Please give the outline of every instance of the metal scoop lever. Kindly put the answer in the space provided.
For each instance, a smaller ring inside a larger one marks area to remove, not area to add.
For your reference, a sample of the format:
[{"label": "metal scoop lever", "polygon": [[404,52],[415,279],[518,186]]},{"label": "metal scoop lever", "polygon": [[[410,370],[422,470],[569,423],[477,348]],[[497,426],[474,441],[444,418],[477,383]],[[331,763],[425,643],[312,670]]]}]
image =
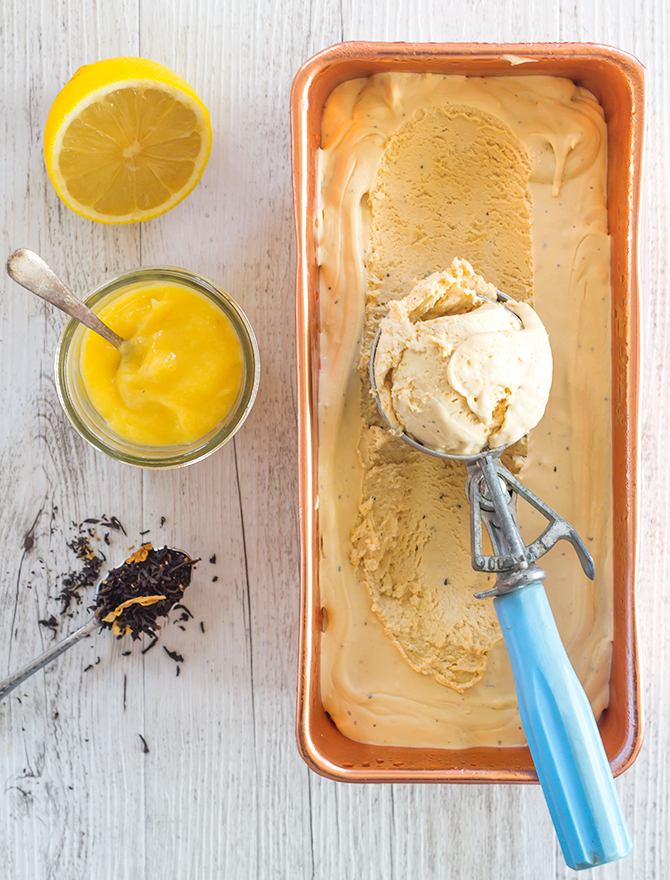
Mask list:
[{"label": "metal scoop lever", "polygon": [[[520,715],[531,754],[567,865],[577,871],[620,859],[629,854],[632,844],[593,711],[562,644],[542,582],[547,574],[534,563],[560,539],[567,539],[576,550],[586,574],[592,578],[595,573],[592,557],[573,528],[512,476],[498,461],[503,447],[466,456],[443,453],[428,448],[392,427],[394,434],[418,450],[440,458],[462,460],[468,471],[467,494],[473,508],[471,513],[473,568],[498,573],[495,589],[477,594],[481,597],[492,596],[513,671]],[[521,536],[516,515],[516,494],[521,495],[549,520],[549,525],[536,541],[527,547]],[[370,381],[380,413],[388,425],[375,383],[374,362],[380,331],[371,348]],[[495,556],[485,556],[482,551],[481,520],[488,530]]]},{"label": "metal scoop lever", "polygon": [[[468,466],[466,492],[471,505],[471,525],[472,565],[475,570],[500,573],[526,568],[544,555],[560,540],[566,540],[574,547],[585,575],[592,581],[595,577],[595,566],[591,555],[576,531],[571,525],[510,473],[494,452]],[[521,496],[550,522],[539,537],[529,545],[524,544],[520,534],[516,512],[516,496]],[[493,590],[477,593],[476,598],[490,598],[518,588],[513,580],[510,584],[501,578]],[[484,555],[482,547],[482,521],[486,527],[495,552],[492,556]],[[507,552],[509,547],[514,548],[514,554]]]}]

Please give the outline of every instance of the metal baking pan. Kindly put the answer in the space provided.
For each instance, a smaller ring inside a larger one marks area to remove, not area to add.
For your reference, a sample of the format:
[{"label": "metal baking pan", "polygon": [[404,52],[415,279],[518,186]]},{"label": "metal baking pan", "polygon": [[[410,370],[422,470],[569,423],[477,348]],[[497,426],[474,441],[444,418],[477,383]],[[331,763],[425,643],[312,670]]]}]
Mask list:
[{"label": "metal baking pan", "polygon": [[[608,128],[608,212],[612,251],[612,416],[614,521],[613,640],[609,705],[600,718],[599,727],[615,777],[632,764],[642,743],[642,700],[635,597],[636,560],[638,537],[638,483],[641,327],[637,240],[643,156],[645,69],[634,57],[614,48],[592,44],[430,44],[357,42],[340,44],[323,51],[304,64],[294,79],[291,96],[292,168],[297,242],[296,304],[301,588],[297,737],[300,754],[313,770],[332,779],[356,782],[537,782],[528,747],[449,749],[393,747],[364,744],[343,736],[325,712],[320,698],[320,611],[318,569],[320,540],[316,473],[318,452],[317,415],[319,312],[314,212],[322,113],[327,97],[341,82],[386,71],[488,76],[544,74],[565,77],[590,90],[603,106]],[[533,63],[518,63],[519,59],[532,59]]]}]

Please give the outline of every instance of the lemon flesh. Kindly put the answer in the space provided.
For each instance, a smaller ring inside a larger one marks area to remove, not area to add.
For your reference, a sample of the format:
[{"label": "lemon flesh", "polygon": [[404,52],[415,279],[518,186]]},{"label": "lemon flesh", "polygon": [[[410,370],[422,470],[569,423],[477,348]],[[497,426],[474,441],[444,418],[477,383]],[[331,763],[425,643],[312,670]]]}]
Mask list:
[{"label": "lemon flesh", "polygon": [[138,222],[164,213],[188,195],[199,181],[209,156],[211,144],[211,129],[207,110],[190,86],[166,68],[144,59],[123,58],[106,61],[80,69],[57,97],[50,112],[45,131],[45,160],[48,172],[59,196],[70,208],[87,218],[109,223]]}]

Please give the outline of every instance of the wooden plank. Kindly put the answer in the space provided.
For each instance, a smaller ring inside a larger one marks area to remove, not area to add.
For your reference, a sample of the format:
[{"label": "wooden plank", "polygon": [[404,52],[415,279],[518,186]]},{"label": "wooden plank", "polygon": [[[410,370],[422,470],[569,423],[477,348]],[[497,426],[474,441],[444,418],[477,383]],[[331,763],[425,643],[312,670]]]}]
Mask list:
[{"label": "wooden plank", "polygon": [[[181,4],[141,8],[142,53],[162,61],[192,83],[210,109],[214,138],[211,160],[201,182],[187,202],[142,230],[142,262],[170,262],[206,275],[230,293],[246,311],[257,333],[261,352],[262,377],[258,399],[246,426],[223,452],[184,473],[177,491],[163,474],[145,480],[145,511],[173,508],[198,545],[218,554],[221,576],[219,599],[209,593],[203,613],[220,634],[217,654],[194,643],[182,675],[194,683],[181,696],[180,724],[210,759],[192,754],[175,762],[175,745],[180,739],[170,701],[147,702],[148,719],[166,748],[147,769],[147,862],[173,860],[189,865],[190,877],[311,876],[312,866],[307,770],[298,757],[294,737],[297,612],[297,552],[293,308],[293,257],[288,125],[288,89],[293,74],[305,56],[305,33],[276,2],[251,5]],[[171,840],[164,830],[175,826],[193,829]],[[188,32],[190,52],[172,37]],[[200,724],[204,740],[193,738]]]},{"label": "wooden plank", "polygon": [[[188,865],[187,877],[226,876],[254,876],[256,864],[256,844],[248,829],[258,827],[254,737],[254,701],[248,613],[248,594],[233,445],[202,464],[180,471],[146,474],[143,504],[145,525],[167,517],[160,541],[202,557],[184,601],[194,618],[181,624],[175,614],[164,628],[158,646],[144,657],[145,733],[151,751],[145,764],[145,808],[147,875],[157,866]],[[163,648],[179,652],[185,661],[175,665]]]},{"label": "wooden plank", "polygon": [[[646,206],[641,234],[644,328],[643,381],[640,497],[641,501],[641,535],[638,574],[638,607],[641,635],[646,722],[645,742],[636,763],[617,782],[633,838],[633,851],[627,859],[598,869],[602,879],[665,878],[670,871],[670,760],[668,746],[670,734],[670,603],[663,585],[669,562],[670,528],[667,499],[670,488],[666,446],[669,392],[667,381],[670,320],[668,305],[670,289],[667,252],[661,243],[668,238],[668,206],[670,202],[670,176],[668,164],[668,76],[670,72],[663,34],[668,32],[668,5],[658,1],[645,7],[632,20],[618,7],[615,15],[607,15],[600,4],[577,7],[564,21],[564,34],[573,39],[588,39],[616,45],[636,55],[648,68],[647,93]],[[556,879],[575,876],[559,860]]]},{"label": "wooden plank", "polygon": [[[134,686],[138,665],[135,658],[120,658],[120,647],[104,633],[83,643],[25,684],[0,705],[1,754],[0,773],[5,791],[0,821],[0,846],[4,876],[41,878],[51,876],[142,877],[133,867],[144,841],[136,840],[136,853],[110,845],[109,827],[121,838],[131,839],[141,823],[142,798],[123,793],[141,791],[143,758],[136,733],[142,729],[142,690]],[[0,509],[0,534],[4,550],[4,585],[0,593],[0,613],[5,624],[0,633],[0,654],[3,672],[16,669],[45,648],[52,637],[37,621],[58,611],[59,574],[71,569],[74,558],[65,543],[71,533],[70,522],[107,512],[128,521],[142,494],[139,473],[102,458],[72,431],[60,408],[54,384],[53,357],[64,316],[6,279],[1,303],[1,358],[4,380],[0,394],[0,492],[4,501]],[[47,112],[59,88],[81,63],[127,50],[128,44],[116,27],[136,17],[136,4],[119,0],[113,5],[92,2],[83,9],[38,2],[5,15],[2,34],[3,203],[2,254],[24,245],[39,251],[80,294],[137,261],[137,232],[89,223],[63,207],[47,178],[42,157],[42,131]],[[86,603],[60,622],[60,636],[87,618]],[[130,677],[123,709],[123,675]],[[101,658],[87,674],[83,669]]]}]

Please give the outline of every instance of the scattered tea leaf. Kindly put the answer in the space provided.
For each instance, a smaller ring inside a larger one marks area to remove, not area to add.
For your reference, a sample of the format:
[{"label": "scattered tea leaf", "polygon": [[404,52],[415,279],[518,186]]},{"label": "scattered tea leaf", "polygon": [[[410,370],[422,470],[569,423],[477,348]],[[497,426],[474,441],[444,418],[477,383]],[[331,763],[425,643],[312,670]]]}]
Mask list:
[{"label": "scattered tea leaf", "polygon": [[117,517],[113,516],[107,521],[101,521],[105,525],[111,527],[112,529],[119,530],[125,535],[128,535],[124,527]]}]

